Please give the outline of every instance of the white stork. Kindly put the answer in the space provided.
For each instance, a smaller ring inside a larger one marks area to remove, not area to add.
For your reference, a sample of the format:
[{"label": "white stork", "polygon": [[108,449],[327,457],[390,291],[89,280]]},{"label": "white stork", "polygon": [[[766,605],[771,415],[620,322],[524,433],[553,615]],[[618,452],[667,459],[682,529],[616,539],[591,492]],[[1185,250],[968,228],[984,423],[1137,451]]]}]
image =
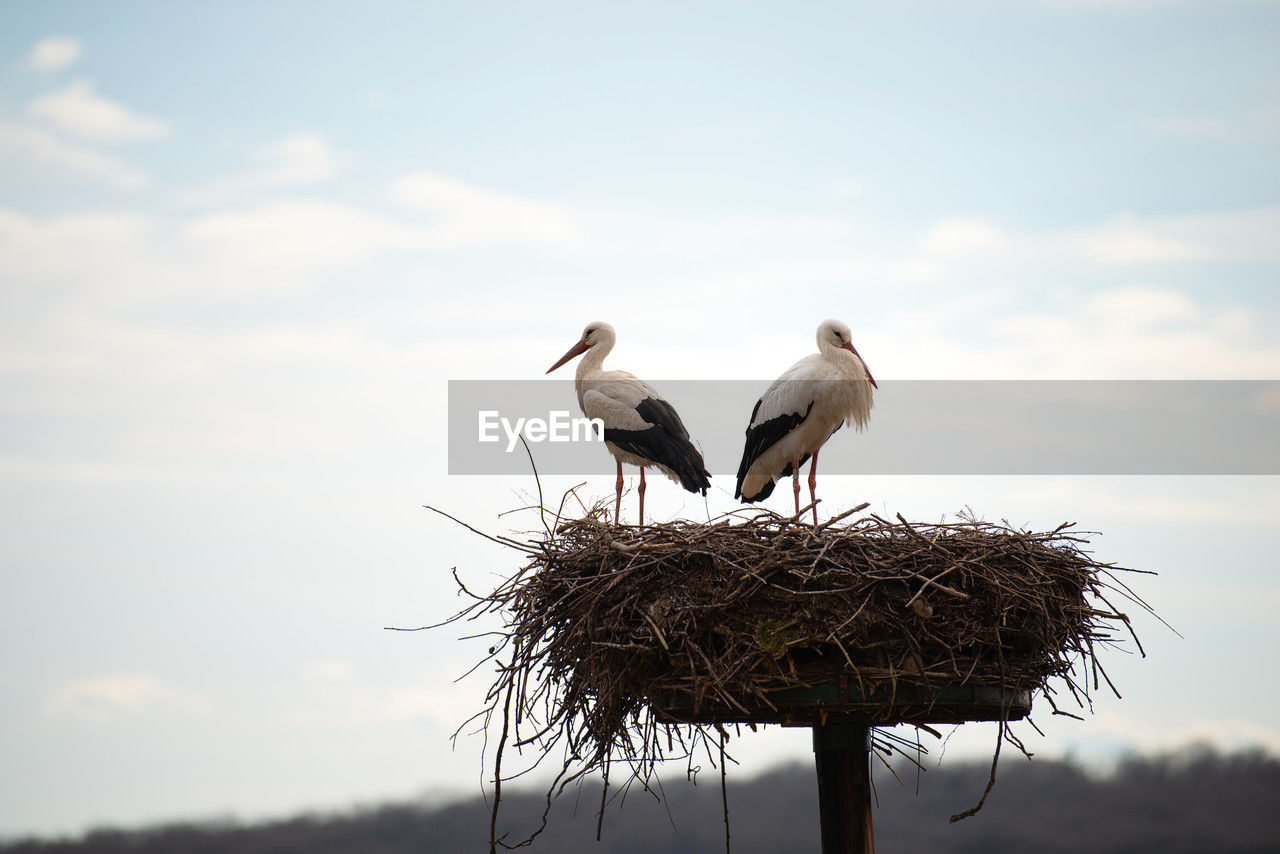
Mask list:
[{"label": "white stork", "polygon": [[[749,503],[768,498],[779,478],[792,475],[797,518],[800,512],[800,468],[811,456],[813,460],[808,480],[811,502],[816,502],[816,469],[819,450],[844,423],[862,429],[869,419],[876,382],[852,343],[849,326],[836,320],[825,320],[815,333],[819,351],[798,361],[773,382],[754,407],[746,433],[746,440],[734,495]],[[817,525],[816,503],[812,511]]]},{"label": "white stork", "polygon": [[639,521],[644,522],[645,467],[655,466],[687,490],[705,495],[711,483],[701,455],[692,443],[688,432],[674,408],[649,385],[627,371],[603,371],[602,362],[613,348],[616,340],[614,327],[602,322],[593,322],[585,328],[580,339],[548,370],[548,374],[580,354],[586,353],[576,369],[575,387],[581,410],[589,418],[600,418],[604,424],[604,441],[617,463],[615,525],[618,521],[623,484],[622,463],[640,466],[639,499]]}]

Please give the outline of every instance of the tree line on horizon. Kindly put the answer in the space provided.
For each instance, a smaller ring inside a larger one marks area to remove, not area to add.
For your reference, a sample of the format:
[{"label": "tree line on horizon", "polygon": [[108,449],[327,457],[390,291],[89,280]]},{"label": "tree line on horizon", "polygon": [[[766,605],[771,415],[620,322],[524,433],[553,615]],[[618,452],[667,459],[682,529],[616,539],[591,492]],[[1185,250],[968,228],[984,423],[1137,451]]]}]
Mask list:
[{"label": "tree line on horizon", "polygon": [[[916,774],[900,772],[902,784],[881,767],[876,771],[875,842],[879,854],[927,851],[933,854],[1018,852],[1116,854],[1262,854],[1280,850],[1280,759],[1258,751],[1225,754],[1202,747],[1159,756],[1123,758],[1112,774],[1089,774],[1074,762],[1009,758],[1001,762],[996,786],[985,807],[975,816],[951,825],[947,817],[976,803],[990,769],[985,763],[957,763]],[[98,829],[74,839],[28,839],[0,842],[3,854],[407,854],[487,851],[489,814],[481,796],[445,805],[403,803],[333,814],[313,814],[255,824],[226,821],[181,823],[138,829]],[[601,790],[596,782],[567,792],[554,802],[548,827],[527,850],[531,852],[587,852],[591,854],[683,854],[724,851],[724,827],[718,773],[707,772],[696,787],[680,778],[664,782],[665,802],[635,788],[606,807],[600,843],[595,840]],[[728,779],[731,849],[738,854],[818,851],[819,841],[816,782],[813,768],[794,764],[745,780]],[[514,843],[536,828],[545,803],[542,795],[526,791],[503,795],[501,822]]]}]

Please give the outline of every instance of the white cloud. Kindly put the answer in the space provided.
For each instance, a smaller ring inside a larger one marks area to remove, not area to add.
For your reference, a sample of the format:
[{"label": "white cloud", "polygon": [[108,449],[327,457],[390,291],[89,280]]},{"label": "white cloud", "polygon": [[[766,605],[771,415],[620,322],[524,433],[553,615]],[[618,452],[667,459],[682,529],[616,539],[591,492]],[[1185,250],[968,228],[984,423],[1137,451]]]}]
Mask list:
[{"label": "white cloud", "polygon": [[151,248],[153,231],[150,221],[138,215],[117,213],[87,213],[40,220],[12,211],[0,209],[0,280],[25,286],[55,282],[91,287],[105,275],[135,277],[147,275],[146,268],[157,264]]},{"label": "white cloud", "polygon": [[1067,294],[1032,309],[1019,306],[1013,295],[998,304],[969,305],[963,297],[941,301],[886,318],[882,323],[858,333],[867,343],[858,345],[864,354],[876,354],[877,375],[906,379],[1269,379],[1280,375],[1280,345],[1255,324],[1243,323],[1236,308],[1202,302],[1176,290],[1153,288],[1116,288],[1092,294]]},{"label": "white cloud", "polygon": [[588,229],[573,212],[558,204],[493,192],[455,179],[429,173],[416,173],[399,178],[390,189],[392,199],[403,206],[429,213],[435,218],[431,231],[431,243],[441,247],[464,247],[508,243],[517,243],[567,247],[581,246],[588,241]]},{"label": "white cloud", "polygon": [[[558,247],[576,246],[586,238],[586,230],[569,210],[539,201],[500,194],[437,176],[413,175],[396,182],[393,193],[400,203],[432,212],[435,216],[428,222],[389,216],[341,203],[316,200],[288,200],[208,214],[191,221],[179,232],[183,243],[208,262],[241,272],[245,280],[236,289],[264,284],[288,288],[303,285],[299,277],[390,251],[428,252],[514,244]],[[307,143],[290,147],[316,150]]]},{"label": "white cloud", "polygon": [[921,250],[928,255],[957,255],[997,253],[1007,248],[1010,243],[1009,237],[995,225],[978,219],[968,218],[957,218],[940,222],[929,230],[921,240]]},{"label": "white cloud", "polygon": [[[217,329],[181,327],[120,317],[113,304],[81,300],[40,314],[22,312],[26,323],[0,336],[0,383],[5,389],[3,410],[83,426],[85,442],[65,443],[53,438],[36,458],[15,447],[0,455],[0,467],[14,477],[22,473],[77,482],[171,482],[180,475],[192,483],[225,482],[227,460],[275,461],[344,457],[373,418],[387,422],[413,414],[423,403],[405,399],[405,389],[420,386],[456,348],[429,341],[392,342],[352,325],[278,321],[248,328]],[[338,674],[338,664],[314,664],[307,675]],[[419,430],[414,446],[425,438]]]},{"label": "white cloud", "polygon": [[46,714],[55,717],[66,717],[87,721],[108,721],[158,708],[169,710],[198,711],[205,705],[200,699],[167,685],[153,674],[144,672],[108,673],[66,682],[46,693],[44,708]]},{"label": "white cloud", "polygon": [[1280,205],[1266,205],[1251,208],[1184,214],[1146,215],[1122,212],[1095,223],[1051,231],[1037,232],[1003,230],[977,219],[943,222],[926,235],[925,246],[957,228],[956,221],[963,227],[952,242],[975,251],[986,241],[988,250],[1000,245],[1001,260],[1023,266],[1050,267],[1060,270],[1072,266],[1124,269],[1129,268],[1215,263],[1229,264],[1280,263],[1280,242],[1273,238],[1280,226]]},{"label": "white cloud", "polygon": [[82,49],[81,44],[77,39],[63,36],[52,36],[41,40],[32,49],[28,56],[28,65],[37,70],[49,72],[62,70],[72,65],[79,59]]},{"label": "white cloud", "polygon": [[1191,249],[1197,259],[1229,264],[1280,264],[1280,241],[1275,238],[1280,232],[1280,204],[1245,209],[1149,218],[1140,222],[1156,236],[1182,242]]},{"label": "white cloud", "polygon": [[1174,323],[1194,322],[1199,313],[1193,301],[1185,294],[1158,289],[1133,287],[1105,292],[1090,298],[1083,303],[1082,313],[1097,323],[1105,325],[1116,325],[1128,332],[1137,327],[1149,328]]},{"label": "white cloud", "polygon": [[276,287],[294,288],[302,284],[299,278],[341,264],[351,263],[390,251],[426,252],[506,245],[530,245],[563,248],[580,245],[586,238],[586,229],[569,210],[539,201],[500,194],[439,176],[413,175],[395,183],[394,196],[400,203],[435,214],[428,222],[384,215],[350,205],[320,200],[288,200],[208,214],[188,223],[181,231],[182,242],[209,262],[242,272],[245,280],[237,289],[276,282]]},{"label": "white cloud", "polygon": [[[1267,207],[1248,210],[1208,214],[1164,216],[1141,216],[1124,212],[1094,224],[1047,232],[1014,232],[982,219],[967,216],[941,221],[925,232],[918,245],[924,256],[987,257],[997,260],[1018,263],[1060,264],[1085,262],[1110,267],[1169,264],[1192,261],[1225,260],[1245,249],[1252,256],[1262,247],[1275,244],[1265,236],[1280,220],[1280,207]],[[1248,249],[1241,243],[1242,238],[1248,241]]]},{"label": "white cloud", "polygon": [[1168,219],[1143,219],[1130,214],[1122,214],[1094,227],[1066,233],[1055,239],[1068,253],[1077,254],[1093,262],[1109,265],[1159,264],[1207,259],[1212,251],[1198,240],[1194,230],[1172,228]]},{"label": "white cloud", "polygon": [[192,221],[181,230],[182,242],[205,260],[243,270],[253,275],[254,280],[314,271],[355,260],[381,250],[412,247],[422,243],[420,231],[389,218],[370,213],[351,206],[325,201],[284,201],[265,204],[246,209],[209,214]]},{"label": "white cloud", "polygon": [[278,140],[263,146],[253,152],[252,159],[260,165],[253,169],[221,177],[203,186],[180,193],[179,198],[186,203],[204,206],[222,203],[237,196],[263,190],[319,185],[333,178],[345,165],[347,158],[334,150],[326,138],[318,134],[302,132]]},{"label": "white cloud", "polygon": [[1280,242],[1273,239],[1280,227],[1280,204],[1235,210],[1188,214],[1146,216],[1127,212],[1118,213],[1096,223],[1050,231],[1016,231],[976,217],[961,217],[944,220],[927,229],[917,245],[923,257],[942,256],[965,257],[969,260],[984,258],[999,264],[1056,269],[1079,265],[1118,268],[1194,263],[1274,263],[1280,261]]},{"label": "white cloud", "polygon": [[0,124],[0,147],[27,160],[73,173],[121,190],[136,191],[147,187],[151,182],[151,176],[146,171],[119,159],[82,146],[66,142],[41,129],[18,125]]},{"label": "white cloud", "polygon": [[344,158],[337,154],[324,137],[313,133],[300,133],[279,140],[260,149],[257,153],[257,158],[266,164],[261,176],[264,183],[275,186],[311,185],[323,182],[335,176],[344,162]]},{"label": "white cloud", "polygon": [[413,721],[450,725],[466,718],[479,702],[477,685],[449,682],[433,687],[366,683],[345,678],[338,680],[311,679],[304,690],[309,689],[289,717],[294,726],[325,728],[380,727],[402,722]]},{"label": "white cloud", "polygon": [[98,143],[146,142],[161,139],[169,134],[169,126],[161,120],[137,114],[123,105],[94,93],[88,81],[78,81],[61,90],[38,97],[29,104],[27,112],[46,121],[62,132]]},{"label": "white cloud", "polygon": [[[443,205],[440,215],[428,221],[402,215],[389,215],[352,205],[315,199],[291,199],[223,209],[164,224],[131,215],[99,214],[39,219],[0,209],[0,271],[18,281],[57,280],[75,282],[78,293],[114,294],[119,297],[199,295],[213,297],[304,290],[320,285],[322,277],[339,274],[343,266],[366,262],[386,262],[396,253],[430,253],[506,245],[531,245],[561,248],[584,233],[572,214],[559,208],[456,184],[464,203]],[[309,168],[289,166],[292,180],[316,179],[331,162],[323,149],[306,144],[284,146],[291,151],[308,150]],[[12,139],[56,143],[41,132],[11,134]],[[0,125],[0,145],[8,138]]]},{"label": "white cloud", "polygon": [[1185,715],[1175,719],[1152,720],[1151,716],[1137,715],[1109,707],[1097,712],[1089,724],[1094,736],[1107,735],[1129,748],[1148,753],[1164,753],[1173,752],[1193,744],[1211,744],[1228,751],[1262,747],[1274,755],[1280,754],[1280,730],[1269,723],[1239,716],[1223,715],[1190,717]]}]

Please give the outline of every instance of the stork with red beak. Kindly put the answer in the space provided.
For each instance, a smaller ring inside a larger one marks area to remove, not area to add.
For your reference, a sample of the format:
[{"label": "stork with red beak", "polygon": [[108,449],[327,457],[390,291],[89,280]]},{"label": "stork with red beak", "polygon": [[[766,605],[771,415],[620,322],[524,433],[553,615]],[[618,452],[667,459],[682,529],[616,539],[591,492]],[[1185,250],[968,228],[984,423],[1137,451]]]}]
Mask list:
[{"label": "stork with red beak", "polygon": [[575,386],[581,410],[589,418],[603,420],[605,445],[615,459],[617,468],[615,514],[615,525],[618,521],[623,484],[622,463],[640,466],[639,499],[639,521],[644,524],[645,469],[653,465],[689,491],[705,495],[711,483],[701,455],[692,443],[688,432],[674,408],[650,386],[626,371],[607,371],[602,368],[603,359],[613,350],[616,339],[614,327],[602,322],[593,322],[585,328],[580,339],[548,370],[548,374],[580,355],[585,354],[576,369]]},{"label": "stork with red beak", "polygon": [[734,494],[748,504],[769,497],[778,479],[792,475],[796,517],[800,514],[800,467],[812,457],[808,483],[815,527],[817,523],[816,494],[816,471],[819,449],[845,423],[861,430],[869,420],[876,382],[852,343],[849,326],[836,320],[825,320],[818,328],[816,336],[819,352],[802,358],[775,380],[754,407],[746,433],[746,440]]}]

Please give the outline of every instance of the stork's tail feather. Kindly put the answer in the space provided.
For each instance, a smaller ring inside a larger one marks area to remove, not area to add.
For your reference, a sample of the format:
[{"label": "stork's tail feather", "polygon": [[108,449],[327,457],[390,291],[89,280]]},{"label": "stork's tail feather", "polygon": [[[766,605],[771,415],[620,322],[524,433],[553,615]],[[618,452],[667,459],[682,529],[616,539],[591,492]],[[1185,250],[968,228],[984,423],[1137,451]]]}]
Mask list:
[{"label": "stork's tail feather", "polygon": [[701,454],[689,443],[685,443],[680,455],[672,469],[677,476],[682,487],[689,492],[699,493],[705,496],[710,486],[710,474],[707,470]]},{"label": "stork's tail feather", "polygon": [[[793,463],[786,463],[777,477],[770,477],[762,473],[749,474],[751,462],[745,456],[739,474],[734,496],[746,503],[754,503],[768,498],[775,488],[777,481],[792,476],[794,471]],[[799,462],[801,466],[810,459],[810,454],[804,454]]]},{"label": "stork's tail feather", "polygon": [[749,496],[742,494],[742,483],[740,481],[735,494],[735,498],[739,498],[745,503],[753,503],[767,499],[771,494],[775,487],[777,481],[771,480],[767,480],[763,485],[754,495]]}]

